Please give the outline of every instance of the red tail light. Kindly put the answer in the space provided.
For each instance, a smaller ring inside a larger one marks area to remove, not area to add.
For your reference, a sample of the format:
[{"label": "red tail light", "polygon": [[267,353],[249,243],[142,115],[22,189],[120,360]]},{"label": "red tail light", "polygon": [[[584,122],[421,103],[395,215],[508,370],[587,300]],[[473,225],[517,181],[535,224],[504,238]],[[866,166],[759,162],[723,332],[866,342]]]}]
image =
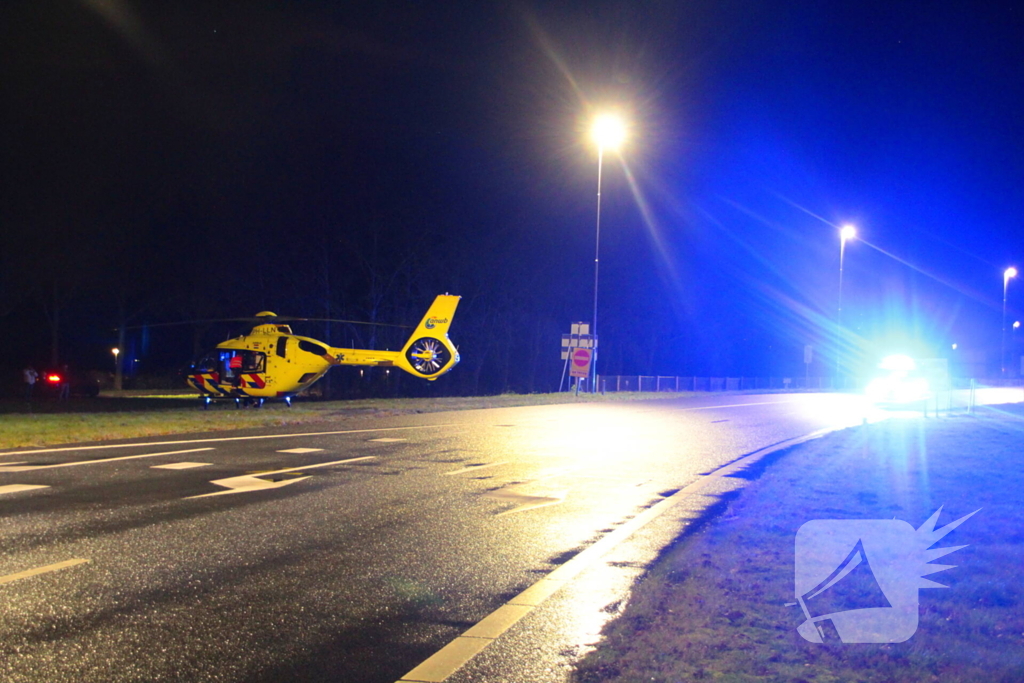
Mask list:
[{"label": "red tail light", "polygon": [[61,379],[61,376],[56,374],[49,374],[46,376],[46,380],[51,383],[60,383]]}]

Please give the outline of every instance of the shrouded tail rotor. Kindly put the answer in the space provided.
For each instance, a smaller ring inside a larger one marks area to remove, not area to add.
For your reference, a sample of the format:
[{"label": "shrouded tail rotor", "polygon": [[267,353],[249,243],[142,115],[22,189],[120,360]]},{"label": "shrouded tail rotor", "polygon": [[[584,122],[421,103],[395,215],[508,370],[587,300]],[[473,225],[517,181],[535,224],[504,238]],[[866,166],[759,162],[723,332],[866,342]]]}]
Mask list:
[{"label": "shrouded tail rotor", "polygon": [[425,337],[416,340],[412,343],[406,353],[406,357],[412,367],[418,372],[425,375],[432,375],[440,371],[451,359],[451,354],[441,341],[433,338]]},{"label": "shrouded tail rotor", "polygon": [[459,362],[459,353],[449,339],[447,333],[461,297],[450,295],[439,295],[435,300],[401,352],[396,364],[409,373],[432,381],[450,370]]}]

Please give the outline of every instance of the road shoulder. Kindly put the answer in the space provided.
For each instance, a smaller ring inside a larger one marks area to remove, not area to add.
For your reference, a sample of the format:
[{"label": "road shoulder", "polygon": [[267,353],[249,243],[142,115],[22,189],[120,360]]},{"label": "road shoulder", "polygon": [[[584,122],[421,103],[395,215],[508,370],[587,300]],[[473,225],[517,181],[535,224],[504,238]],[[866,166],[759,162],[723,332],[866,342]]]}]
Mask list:
[{"label": "road shoulder", "polygon": [[[722,516],[667,548],[640,579],[624,611],[605,628],[602,644],[579,662],[574,678],[581,683],[604,682],[706,680],[733,681],[847,681],[1024,680],[1024,614],[1019,610],[1023,594],[1015,575],[1024,560],[1024,540],[1019,492],[1024,489],[1024,470],[1018,449],[1024,435],[1024,411],[1020,406],[983,409],[977,417],[893,420],[838,432],[771,457],[775,462],[740,475],[756,479],[736,497],[726,502]],[[813,520],[904,520],[917,529],[942,506],[938,527],[981,508],[981,512],[935,545],[939,547],[970,545],[936,562],[956,567],[927,577],[950,588],[921,589],[918,632],[905,642],[877,644],[809,643],[796,630],[805,618],[794,596],[795,537],[803,523]]]}]

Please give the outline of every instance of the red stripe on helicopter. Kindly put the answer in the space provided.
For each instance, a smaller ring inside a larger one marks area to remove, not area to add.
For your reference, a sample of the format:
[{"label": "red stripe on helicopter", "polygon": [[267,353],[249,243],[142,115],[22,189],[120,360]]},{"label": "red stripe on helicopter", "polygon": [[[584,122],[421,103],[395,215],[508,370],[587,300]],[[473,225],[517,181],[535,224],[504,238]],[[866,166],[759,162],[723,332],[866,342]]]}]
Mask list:
[{"label": "red stripe on helicopter", "polygon": [[224,393],[220,386],[218,381],[219,373],[201,374],[198,373],[190,378],[195,387],[201,391],[220,394]]},{"label": "red stripe on helicopter", "polygon": [[265,381],[257,374],[249,374],[244,376],[246,380],[246,385],[249,386],[261,389],[265,387]]}]

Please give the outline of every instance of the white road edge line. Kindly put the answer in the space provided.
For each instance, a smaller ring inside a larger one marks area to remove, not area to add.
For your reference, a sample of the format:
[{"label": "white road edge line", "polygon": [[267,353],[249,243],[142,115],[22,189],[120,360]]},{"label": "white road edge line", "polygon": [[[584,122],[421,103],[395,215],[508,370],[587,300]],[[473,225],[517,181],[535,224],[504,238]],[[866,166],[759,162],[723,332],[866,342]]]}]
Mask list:
[{"label": "white road edge line", "polygon": [[55,571],[85,563],[91,562],[91,560],[78,558],[65,561],[24,571],[4,576],[0,576],[0,584],[6,584],[17,580]]},{"label": "white road edge line", "polygon": [[33,466],[29,465],[0,465],[0,473],[9,472],[21,472],[74,466],[103,463],[161,456],[182,454],[214,450],[213,447],[202,448],[156,453],[91,460]]},{"label": "white road edge line", "polygon": [[709,480],[733,474],[774,452],[810,441],[843,427],[823,429],[757,450],[697,479],[674,494],[658,502],[549,573],[480,621],[402,677],[397,683],[442,683],[521,619],[601,557],[641,528],[666,512],[687,496],[700,493]]},{"label": "white road edge line", "polygon": [[[459,427],[464,426],[457,424],[424,425],[320,432],[230,437],[137,443],[52,448],[48,449],[4,451],[0,452],[0,456],[76,451],[167,445],[174,445],[282,438],[367,433],[443,427]],[[686,411],[705,410],[754,406],[759,405],[780,404],[798,402],[795,400],[755,402],[740,404],[695,407],[680,409]]]},{"label": "white road edge line", "polygon": [[801,402],[795,398],[790,400],[754,402],[737,404],[708,406],[701,406],[689,408],[680,408],[680,412],[691,411],[745,407],[751,406],[770,405],[794,403]]},{"label": "white road edge line", "polygon": [[44,453],[109,449],[121,448],[192,444],[252,440],[316,436],[325,436],[347,434],[367,433],[443,427],[460,427],[464,425],[452,424],[436,424],[432,425],[420,425],[400,427],[392,427],[300,433],[246,436],[150,442],[87,446],[65,447],[24,451],[8,451],[0,452],[0,456],[15,455],[30,455]]}]

